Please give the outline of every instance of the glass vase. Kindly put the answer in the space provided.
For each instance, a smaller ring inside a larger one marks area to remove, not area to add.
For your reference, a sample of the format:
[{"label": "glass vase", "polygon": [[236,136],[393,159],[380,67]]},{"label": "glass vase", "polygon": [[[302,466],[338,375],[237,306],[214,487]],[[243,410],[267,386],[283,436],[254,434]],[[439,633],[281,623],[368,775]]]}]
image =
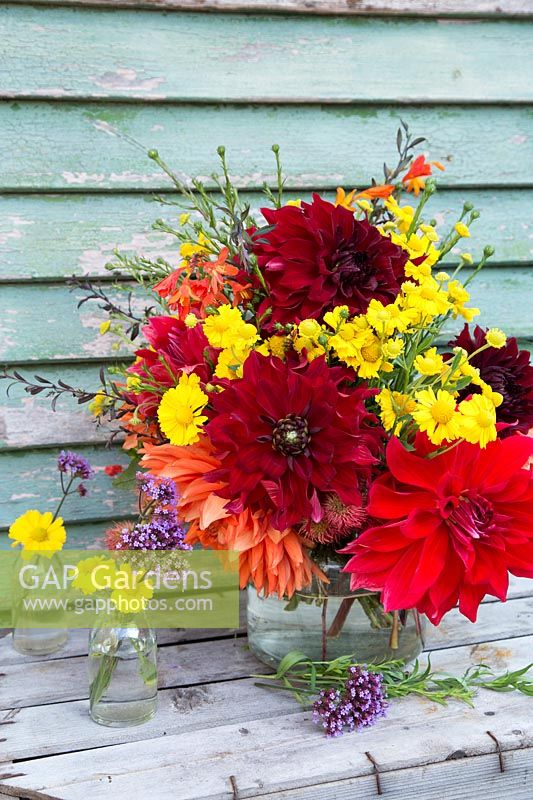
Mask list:
[{"label": "glass vase", "polygon": [[114,727],[126,727],[142,724],[154,716],[157,706],[157,643],[155,633],[151,628],[130,627],[96,628],[90,633],[88,658],[89,666],[90,704],[89,710],[91,718],[99,724]]},{"label": "glass vase", "polygon": [[54,628],[40,628],[36,629],[20,628],[15,628],[13,631],[12,643],[15,650],[24,655],[44,655],[53,653],[58,651],[68,642],[69,631],[64,628],[52,629]]},{"label": "glass vase", "polygon": [[325,661],[348,655],[353,656],[356,662],[374,664],[387,660],[411,661],[419,655],[423,648],[423,619],[414,609],[385,613],[378,594],[364,591],[350,592],[350,575],[342,572],[340,565],[326,565],[323,569],[330,582],[325,585],[314,580],[311,587],[296,593],[290,601],[273,596],[265,597],[252,586],[248,587],[247,621],[249,649],[264,663],[276,667],[287,653],[293,650],[301,651],[314,661]]}]

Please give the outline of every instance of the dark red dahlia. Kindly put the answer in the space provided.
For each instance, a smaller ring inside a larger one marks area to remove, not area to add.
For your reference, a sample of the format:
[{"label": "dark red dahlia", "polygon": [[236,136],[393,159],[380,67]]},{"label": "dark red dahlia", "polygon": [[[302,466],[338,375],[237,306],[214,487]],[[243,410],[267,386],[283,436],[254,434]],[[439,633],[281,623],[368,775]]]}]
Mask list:
[{"label": "dark red dahlia", "polygon": [[[212,376],[212,371],[209,366],[209,361],[215,365],[217,350],[211,348],[200,324],[193,328],[187,327],[184,322],[169,316],[152,317],[142,331],[144,336],[153,349],[141,349],[136,351],[137,361],[128,369],[129,373],[139,376],[143,382],[156,386],[169,388],[176,385],[181,370],[198,374],[202,382],[208,382]],[[147,392],[129,395],[129,399],[136,405],[141,406],[144,414],[148,416],[156,413],[161,394]],[[205,358],[206,352],[210,359]]]},{"label": "dark red dahlia", "polygon": [[387,303],[395,300],[404,277],[404,268],[408,254],[366,220],[356,220],[353,213],[340,206],[335,206],[314,193],[312,203],[302,203],[302,207],[286,206],[276,210],[262,208],[262,212],[272,230],[256,231],[254,250],[269,290],[269,296],[263,303],[264,309],[272,307],[272,322],[288,323],[308,318],[318,318],[336,305],[347,305],[352,313],[365,313],[372,297]]},{"label": "dark red dahlia", "polygon": [[370,391],[364,388],[350,389],[340,388],[345,373],[340,369],[328,367],[322,357],[301,368],[290,365],[277,358],[265,357],[255,352],[245,361],[243,378],[228,382],[224,391],[212,397],[213,410],[206,430],[222,466],[210,475],[212,480],[225,482],[228,486],[217,493],[229,499],[228,509],[235,513],[255,504],[273,509],[272,525],[280,530],[307,520],[320,521],[323,513],[318,492],[335,492],[346,505],[361,505],[361,495],[358,486],[358,477],[369,475],[381,442],[380,428],[372,427],[376,419],[365,410],[364,401]]},{"label": "dark red dahlia", "polygon": [[[482,379],[503,396],[503,403],[496,409],[497,421],[513,424],[513,428],[501,431],[503,436],[519,431],[525,433],[533,426],[533,367],[530,363],[530,353],[525,350],[519,350],[516,338],[510,337],[503,349],[488,348],[472,358],[470,363],[479,369]],[[472,334],[467,323],[462,331],[450,345],[462,347],[470,354],[484,345],[486,331],[477,325]],[[469,385],[461,394],[461,399],[475,391],[481,391]]]},{"label": "dark red dahlia", "polygon": [[387,446],[386,457],[388,471],[374,481],[370,491],[368,513],[383,522],[366,530],[342,552],[353,554],[344,571],[352,572],[351,586],[353,590],[360,588],[381,590],[385,609],[389,611],[413,607],[424,613],[436,624],[458,602],[460,612],[475,622],[479,604],[487,593],[505,601],[508,587],[508,573],[533,579],[533,474],[525,464],[533,453],[533,439],[519,434],[492,442],[484,449],[464,442],[432,459],[423,457],[428,451],[427,441],[418,436],[416,452],[408,452],[399,440],[393,437]]}]

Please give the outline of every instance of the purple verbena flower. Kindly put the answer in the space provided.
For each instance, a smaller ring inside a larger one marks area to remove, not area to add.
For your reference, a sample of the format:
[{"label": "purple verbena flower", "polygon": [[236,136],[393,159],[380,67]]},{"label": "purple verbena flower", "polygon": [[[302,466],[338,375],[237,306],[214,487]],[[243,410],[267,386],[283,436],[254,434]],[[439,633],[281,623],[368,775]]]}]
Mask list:
[{"label": "purple verbena flower", "polygon": [[121,550],[174,550],[179,549],[188,551],[192,547],[184,542],[185,530],[177,520],[175,514],[162,510],[152,516],[151,520],[147,522],[138,522],[133,527],[125,526],[118,533],[115,543],[115,548]]},{"label": "purple verbena flower", "polygon": [[86,486],[82,483],[80,483],[77,488],[77,490],[78,494],[82,497],[84,497],[88,494],[88,490]]},{"label": "purple verbena flower", "polygon": [[71,451],[63,451],[60,452],[57,461],[57,467],[60,472],[64,473],[68,473],[74,478],[89,479],[93,476],[94,471],[87,460],[83,457]]},{"label": "purple verbena flower", "polygon": [[167,505],[176,506],[178,499],[178,495],[175,483],[170,479],[157,477],[149,473],[138,472],[136,475],[140,491],[152,499],[163,505]]},{"label": "purple verbena flower", "polygon": [[355,665],[348,668],[348,677],[344,685],[343,691],[333,688],[322,690],[318,698],[313,705],[313,723],[322,725],[328,737],[334,737],[342,735],[347,728],[350,732],[373,724],[380,717],[385,715],[388,704],[385,699],[385,693],[382,675]]}]

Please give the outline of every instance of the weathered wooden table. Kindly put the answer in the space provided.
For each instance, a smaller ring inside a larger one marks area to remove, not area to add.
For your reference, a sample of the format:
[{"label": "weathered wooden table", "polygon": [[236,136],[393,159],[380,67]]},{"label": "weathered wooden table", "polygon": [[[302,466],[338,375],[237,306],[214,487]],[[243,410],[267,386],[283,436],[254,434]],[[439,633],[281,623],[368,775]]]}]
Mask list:
[{"label": "weathered wooden table", "polygon": [[[161,631],[159,655],[160,673],[159,712],[149,724],[124,730],[104,728],[92,723],[87,714],[86,632],[72,632],[68,648],[57,657],[23,658],[12,649],[9,636],[0,642],[0,797],[77,800],[148,798],[152,800],[241,800],[252,797],[273,800],[366,800],[381,795],[389,800],[412,798],[448,800],[531,800],[533,796],[533,698],[481,691],[473,708],[454,702],[443,708],[417,697],[393,701],[387,718],[368,730],[328,741],[289,695],[257,688],[248,676],[262,668],[247,649],[243,631]],[[431,629],[427,638],[433,666],[459,674],[470,664],[484,662],[501,671],[533,661],[533,582],[514,579],[508,603],[484,602],[475,627],[454,611],[440,629]]]}]

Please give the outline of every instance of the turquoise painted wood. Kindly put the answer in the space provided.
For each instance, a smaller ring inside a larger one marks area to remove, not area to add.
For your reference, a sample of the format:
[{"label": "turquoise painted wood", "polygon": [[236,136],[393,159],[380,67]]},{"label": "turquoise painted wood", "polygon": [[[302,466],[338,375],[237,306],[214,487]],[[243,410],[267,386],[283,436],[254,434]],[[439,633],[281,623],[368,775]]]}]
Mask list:
[{"label": "turquoise painted wood", "polygon": [[[61,495],[56,466],[56,450],[38,449],[26,451],[13,452],[3,457],[4,463],[9,464],[9,470],[3,469],[0,473],[0,530],[9,527],[12,520],[29,508],[36,508],[42,511],[55,511]],[[73,495],[66,501],[61,514],[66,522],[105,520],[109,518],[120,519],[135,513],[136,501],[133,493],[114,488],[111,478],[104,473],[104,465],[111,463],[119,463],[125,466],[128,462],[128,456],[121,450],[109,451],[104,447],[84,446],[75,448],[82,455],[88,458],[96,473],[87,484],[90,494],[84,498]]]},{"label": "turquoise painted wood", "polygon": [[[227,14],[217,19],[215,36],[213,18],[203,14],[154,14],[143,12],[59,8],[7,7],[0,9],[0,35],[3,41],[1,94],[5,96],[64,97],[190,101],[313,102],[430,102],[533,101],[533,66],[528,28],[518,22],[472,21],[461,24],[434,19],[418,20],[257,16]],[[191,58],[191,41],[196,55]]]},{"label": "turquoise painted wood", "polygon": [[[87,405],[80,405],[68,395],[62,395],[57,402],[55,412],[50,409],[50,400],[43,395],[30,395],[24,392],[20,384],[12,384],[8,394],[4,389],[0,395],[0,450],[42,447],[60,447],[67,444],[70,448],[89,442],[104,442],[110,431],[109,426],[98,425],[88,412]],[[56,382],[60,379],[72,386],[95,392],[99,387],[100,364],[78,364],[73,365],[41,364],[25,372],[31,378],[35,372],[41,377]]]},{"label": "turquoise painted wood", "polygon": [[[260,205],[259,187],[274,178],[270,144],[280,142],[291,196],[308,196],[311,190],[360,187],[381,174],[382,160],[394,160],[394,136],[400,116],[428,139],[428,152],[447,166],[430,211],[450,218],[467,198],[483,212],[464,248],[477,255],[486,242],[496,246],[496,258],[473,290],[486,320],[516,334],[527,348],[533,345],[533,328],[528,302],[532,287],[533,153],[532,61],[529,48],[533,25],[522,0],[476,0],[472,3],[390,0],[305,2],[310,14],[269,16],[256,11],[303,10],[292,0],[207,0],[201,6],[225,13],[185,13],[182,9],[198,8],[198,0],[121,0],[122,10],[106,0],[72,0],[72,9],[51,1],[37,7],[13,2],[0,7],[0,139],[4,146],[0,182],[0,360],[27,366],[26,370],[91,388],[96,385],[99,366],[122,357],[98,331],[101,316],[95,306],[76,312],[76,292],[70,294],[63,281],[71,274],[100,275],[115,246],[176,259],[175,242],[150,231],[152,219],[173,213],[148,201],[149,192],[169,190],[170,185],[144,153],[152,146],[184,177],[209,174],[216,165],[216,146],[227,145],[232,174],[254,206]],[[109,519],[131,513],[130,497],[114,489],[102,470],[105,463],[126,460],[123,452],[102,447],[104,434],[73,401],[63,398],[54,417],[42,397],[30,398],[17,389],[10,398],[0,398],[0,528],[30,505],[49,509],[54,495],[53,466],[57,451],[64,443],[90,455],[99,468],[93,495],[70,506],[67,516],[79,541],[95,541]],[[367,11],[421,14],[425,19],[364,16]],[[442,14],[485,15],[487,19],[438,20],[436,6]],[[523,15],[521,20],[500,20],[498,14]],[[326,11],[345,16],[319,16]],[[249,14],[226,13],[241,9]]]},{"label": "turquoise painted wood", "polygon": [[[172,263],[176,260],[176,241],[174,237],[156,233],[151,228],[153,221],[159,217],[174,225],[181,209],[155,204],[152,197],[135,194],[72,194],[0,195],[0,279],[16,281],[37,279],[44,280],[78,275],[109,276],[104,266],[112,257],[115,246],[124,251],[139,252],[151,257],[163,256]],[[526,211],[533,206],[533,190],[474,191],[458,189],[439,191],[428,204],[428,213],[436,215],[441,230],[456,219],[466,198],[480,210],[481,216],[472,227],[472,238],[463,245],[476,257],[480,255],[484,245],[490,242],[497,250],[487,266],[529,264],[533,255],[533,216]],[[243,193],[243,201],[258,209],[264,201],[264,195],[257,193]],[[287,193],[287,199],[309,198],[309,191]],[[457,260],[456,253],[450,253],[443,263],[452,264]]]},{"label": "turquoise painted wood", "polygon": [[[440,17],[452,16],[456,18],[527,18],[533,16],[529,0],[471,0],[467,3],[462,0],[355,0],[289,0],[69,0],[70,6],[111,8],[109,7],[142,8],[154,10],[174,10],[220,12],[259,12],[277,13],[288,12],[301,14],[362,16],[397,15]],[[65,5],[65,0],[33,0],[33,5]],[[25,4],[28,0],[9,0],[13,4]]]},{"label": "turquoise painted wood", "polygon": [[[365,186],[372,175],[381,176],[383,160],[395,160],[394,140],[400,117],[408,121],[413,131],[426,135],[431,155],[447,166],[441,178],[441,186],[500,186],[504,188],[533,185],[533,115],[531,107],[417,106],[329,106],[211,105],[29,102],[16,101],[0,104],[0,141],[16,143],[0,175],[0,191],[53,190],[93,191],[131,189],[146,191],[168,189],[170,184],[145,154],[150,147],[158,149],[166,161],[185,176],[210,174],[216,167],[216,147],[221,144],[227,147],[232,175],[242,188],[261,188],[265,179],[273,181],[272,143],[281,143],[288,187],[333,188],[340,184]],[[138,148],[113,133],[129,136],[144,146]]]}]

